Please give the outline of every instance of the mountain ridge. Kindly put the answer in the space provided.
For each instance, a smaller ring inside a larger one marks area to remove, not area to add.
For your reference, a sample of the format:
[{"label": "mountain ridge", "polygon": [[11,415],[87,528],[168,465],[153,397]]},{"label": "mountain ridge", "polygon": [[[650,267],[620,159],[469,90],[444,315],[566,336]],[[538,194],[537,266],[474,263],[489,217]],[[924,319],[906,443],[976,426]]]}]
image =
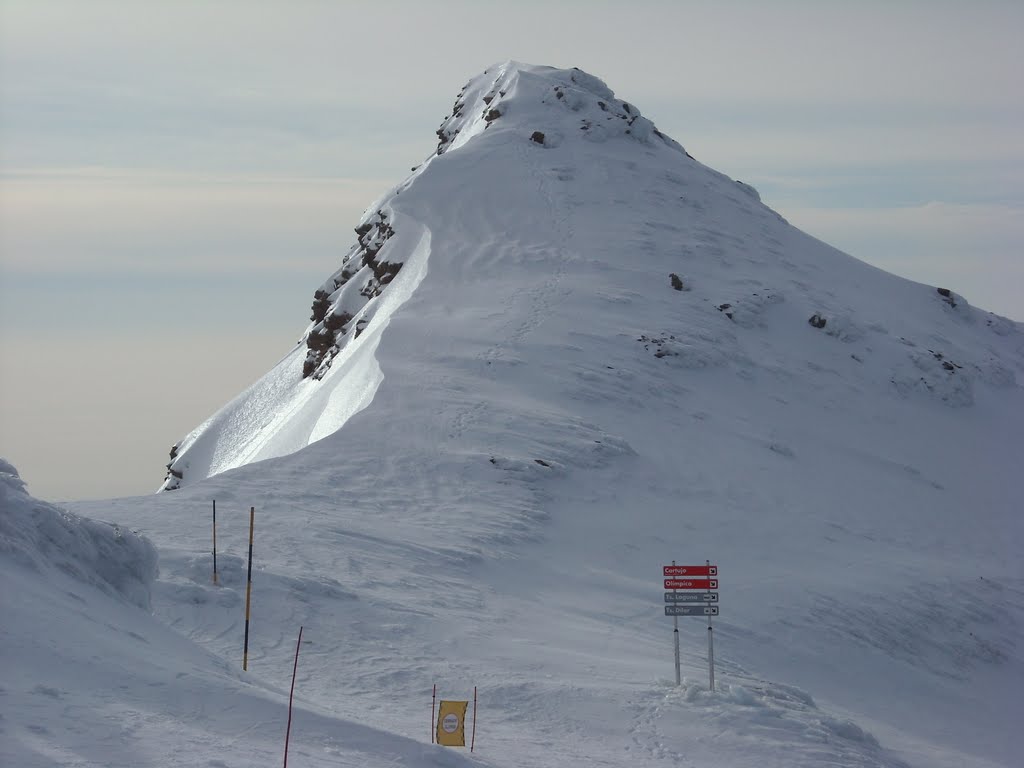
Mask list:
[{"label": "mountain ridge", "polygon": [[[645,290],[672,295],[721,315],[711,320],[705,312],[682,324],[678,307],[666,308],[665,317],[677,316],[675,325],[642,324],[630,332],[672,366],[698,368],[756,359],[764,351],[745,349],[737,334],[765,327],[769,315],[799,311],[798,321],[847,346],[849,359],[864,367],[872,344],[898,342],[908,352],[872,375],[907,398],[922,394],[952,405],[971,405],[976,384],[1014,387],[1024,368],[1020,324],[973,308],[954,291],[922,287],[893,276],[868,289],[884,273],[796,231],[762,202],[754,189],[699,164],[628,102],[618,100],[602,81],[578,70],[559,70],[506,62],[467,82],[440,128],[437,152],[370,208],[356,228],[358,240],[335,273],[315,292],[310,326],[302,336],[303,350],[295,350],[246,394],[174,446],[165,489],[252,461],[291,452],[340,428],[351,415],[369,403],[382,374],[354,361],[374,356],[357,340],[380,317],[383,325],[440,259],[422,237],[448,225],[458,232],[461,212],[494,222],[492,228],[464,228],[480,247],[466,248],[464,264],[444,263],[454,280],[474,281],[465,264],[483,273],[498,270],[517,247],[547,274],[546,292],[558,291],[568,273],[603,263],[615,271],[630,254],[643,255],[660,274]],[[991,333],[977,342],[930,331],[926,317],[946,317],[962,329],[977,324]],[[910,320],[906,328],[890,330],[879,318],[893,313],[886,301],[905,302]],[[300,382],[304,378],[362,394],[333,397]],[[417,232],[395,239],[403,215]],[[408,280],[402,273],[404,264],[425,261]],[[855,379],[864,375],[847,364],[837,374]],[[829,275],[830,285],[816,285],[819,274]],[[344,373],[330,373],[336,359]],[[530,227],[544,234],[524,236]]]}]

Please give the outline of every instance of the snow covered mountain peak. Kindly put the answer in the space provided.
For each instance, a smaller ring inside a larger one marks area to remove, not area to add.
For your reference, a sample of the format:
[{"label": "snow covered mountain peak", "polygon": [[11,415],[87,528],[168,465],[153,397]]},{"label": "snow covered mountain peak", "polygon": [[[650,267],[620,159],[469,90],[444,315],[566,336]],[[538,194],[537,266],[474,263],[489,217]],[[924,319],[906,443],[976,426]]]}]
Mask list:
[{"label": "snow covered mountain peak", "polygon": [[[164,490],[260,460],[290,454],[336,433],[371,404],[374,421],[394,401],[425,431],[454,435],[451,450],[507,456],[527,451],[563,455],[567,444],[533,440],[519,445],[497,425],[520,424],[523,436],[556,423],[575,439],[607,446],[620,443],[575,397],[583,391],[623,406],[635,397],[635,388],[668,390],[706,386],[702,372],[723,371],[756,388],[766,378],[789,381],[849,410],[876,409],[875,400],[932,401],[944,407],[969,407],[991,390],[1019,390],[1024,373],[1024,335],[1019,324],[976,309],[951,289],[921,285],[882,272],[805,235],[761,202],[756,190],[699,163],[597,78],[583,72],[505,62],[468,81],[439,129],[437,151],[366,211],[342,265],[314,292],[310,323],[299,344],[271,372],[173,447]],[[439,423],[458,390],[492,422],[478,441]],[[528,369],[512,400],[489,390],[497,371],[507,371],[497,382],[503,388]]]},{"label": "snow covered mountain peak", "polygon": [[[1020,765],[1020,692],[1024,687],[1024,536],[1020,500],[1024,487],[1024,327],[971,306],[955,290],[893,277],[797,231],[742,185],[696,161],[584,73],[506,63],[469,82],[440,132],[441,148],[367,210],[341,266],[317,289],[303,343],[176,446],[164,494],[75,504],[70,515],[28,496],[15,469],[0,459],[0,577],[3,605],[0,765],[269,765],[278,759],[295,692],[294,751],[305,765],[428,766],[659,765],[1004,768]],[[661,567],[677,560],[717,565],[717,617],[667,618]],[[425,715],[433,694],[464,698],[479,688],[482,718],[473,756],[430,744]],[[713,637],[716,677],[707,668]]]},{"label": "snow covered mountain peak", "polygon": [[661,133],[635,106],[616,98],[613,92],[602,80],[581,70],[534,66],[509,61],[490,68],[467,83],[457,97],[450,117],[446,117],[437,133],[439,140],[437,155],[457,149],[489,129],[498,128],[495,132],[526,131],[532,141],[547,147],[557,146],[566,139],[581,138],[588,141],[599,142],[626,136],[645,145],[654,138],[679,151],[684,151],[678,144]]},{"label": "snow covered mountain peak", "polygon": [[[304,337],[308,349],[302,376],[321,380],[339,352],[365,329],[374,312],[365,311],[369,303],[383,292],[403,266],[404,260],[392,247],[385,256],[379,253],[394,234],[392,202],[399,192],[408,188],[436,157],[464,148],[474,141],[474,151],[485,159],[492,145],[499,151],[509,143],[527,140],[546,149],[559,146],[566,138],[596,143],[625,138],[649,148],[654,144],[685,154],[681,146],[663,134],[633,106],[617,99],[601,80],[578,69],[567,70],[526,65],[511,61],[493,66],[467,83],[457,96],[451,113],[436,132],[439,139],[436,155],[413,173],[412,177],[367,212],[355,230],[358,242],[344,259],[342,267],[315,291],[310,325]],[[475,180],[465,179],[471,195]],[[746,186],[745,190],[759,201],[756,191]]]}]

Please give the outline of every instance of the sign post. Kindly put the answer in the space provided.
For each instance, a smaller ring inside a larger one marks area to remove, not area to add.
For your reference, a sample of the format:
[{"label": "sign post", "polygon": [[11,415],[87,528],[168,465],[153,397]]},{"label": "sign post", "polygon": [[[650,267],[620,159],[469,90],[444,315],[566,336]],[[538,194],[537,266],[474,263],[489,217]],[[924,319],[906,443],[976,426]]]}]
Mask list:
[{"label": "sign post", "polygon": [[243,654],[243,671],[247,671],[248,646],[249,640],[250,608],[251,591],[252,581],[252,567],[254,524],[254,507],[250,507],[250,525],[249,538],[248,561],[247,581],[245,607],[245,624]]},{"label": "sign post", "polygon": [[300,626],[296,648],[293,669],[293,674],[289,698],[288,715],[285,742],[283,767],[287,768],[288,751],[291,725],[292,721],[292,711],[295,682],[297,670],[297,664],[302,638],[303,627]]},{"label": "sign post", "polygon": [[212,551],[213,563],[213,574],[212,579],[214,585],[218,585],[217,556],[216,529],[216,501],[213,499],[213,514],[212,518],[213,526],[213,547]]},{"label": "sign post", "polygon": [[[674,628],[674,652],[675,670],[676,686],[681,685],[680,652],[680,647],[678,623],[678,614],[673,614]],[[677,567],[674,559],[672,563],[673,570]],[[673,597],[677,594],[674,590]],[[668,572],[667,567],[663,571]],[[666,607],[666,612],[669,610]]]},{"label": "sign post", "polygon": [[[436,720],[432,725],[432,742],[442,746],[466,747],[466,718],[469,700],[436,700],[436,683],[433,689],[432,714],[432,720],[436,702],[438,706]],[[473,688],[473,718],[470,739],[470,747],[471,753],[475,748],[475,741],[477,706],[477,686]]]},{"label": "sign post", "polygon": [[718,569],[707,560],[703,566],[682,566],[673,561],[671,566],[663,566],[664,590],[672,590],[664,592],[665,616],[673,616],[674,628],[674,644],[676,684],[681,686],[680,654],[678,620],[678,616],[706,616],[708,620],[708,647],[709,681],[710,690],[714,691],[714,665],[712,617],[719,614],[718,593]]},{"label": "sign post", "polygon": [[[709,690],[713,692],[715,690],[714,673],[713,633],[711,618],[713,614],[717,614],[717,606],[715,606],[712,614],[711,610],[707,612],[708,620],[708,650],[709,672]],[[710,573],[710,561],[707,559],[706,563]],[[706,594],[710,594],[710,585],[708,591]],[[717,567],[714,572],[717,574]]]}]

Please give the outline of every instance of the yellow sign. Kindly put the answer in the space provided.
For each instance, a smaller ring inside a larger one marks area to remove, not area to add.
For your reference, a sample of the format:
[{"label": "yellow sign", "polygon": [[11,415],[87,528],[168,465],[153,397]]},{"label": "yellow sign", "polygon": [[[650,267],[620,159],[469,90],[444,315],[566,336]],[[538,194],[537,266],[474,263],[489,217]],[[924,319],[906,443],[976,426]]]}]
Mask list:
[{"label": "yellow sign", "polygon": [[437,744],[445,746],[465,746],[465,717],[469,701],[455,701],[441,700],[439,709],[436,730],[436,738]]}]

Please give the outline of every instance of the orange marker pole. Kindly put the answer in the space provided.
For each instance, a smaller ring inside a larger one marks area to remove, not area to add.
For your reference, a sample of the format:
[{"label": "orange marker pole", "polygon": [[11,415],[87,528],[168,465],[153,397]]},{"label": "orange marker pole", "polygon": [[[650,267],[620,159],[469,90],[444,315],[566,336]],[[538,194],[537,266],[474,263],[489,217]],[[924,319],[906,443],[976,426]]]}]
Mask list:
[{"label": "orange marker pole", "polygon": [[473,704],[473,719],[471,741],[471,754],[475,747],[475,733],[476,727],[477,705],[477,687],[474,685]]},{"label": "orange marker pole", "polygon": [[216,529],[216,501],[213,499],[213,549],[212,553],[213,557],[213,582],[216,586],[218,584],[217,561]]},{"label": "orange marker pole", "polygon": [[433,687],[432,703],[431,726],[431,744],[435,743],[435,717],[436,695],[436,684],[434,684]]},{"label": "orange marker pole", "polygon": [[288,749],[292,719],[292,706],[294,691],[297,668],[297,664],[301,642],[303,627],[300,626],[293,668],[293,674],[289,699],[289,704],[284,753],[284,759],[283,768],[287,768]]},{"label": "orange marker pole", "polygon": [[254,530],[254,507],[250,507],[250,530],[248,556],[248,568],[246,598],[245,611],[245,628],[243,658],[243,670],[247,672],[247,662],[250,618],[250,606],[252,578],[252,561]]}]

